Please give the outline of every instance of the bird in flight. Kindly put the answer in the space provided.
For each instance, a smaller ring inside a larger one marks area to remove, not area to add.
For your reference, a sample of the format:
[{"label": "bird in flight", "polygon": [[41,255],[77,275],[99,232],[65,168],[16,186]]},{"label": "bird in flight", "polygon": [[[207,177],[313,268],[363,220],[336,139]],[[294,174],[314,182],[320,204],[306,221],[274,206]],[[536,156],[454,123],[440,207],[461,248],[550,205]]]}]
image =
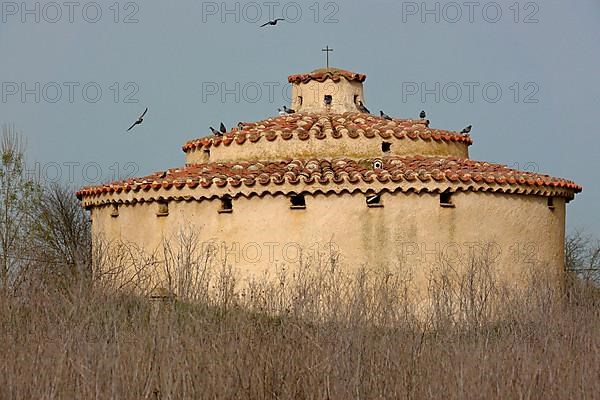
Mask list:
[{"label": "bird in flight", "polygon": [[365,107],[362,101],[359,101],[357,107],[360,112],[364,113],[371,114],[369,110]]},{"label": "bird in flight", "polygon": [[420,113],[419,117],[422,119],[425,119],[426,117],[426,113],[423,109]]},{"label": "bird in flight", "polygon": [[472,125],[470,125],[468,126],[461,131],[461,134],[468,134],[470,133],[472,129]]},{"label": "bird in flight", "polygon": [[392,121],[392,118],[383,111],[380,111],[380,116],[384,119]]},{"label": "bird in flight", "polygon": [[148,110],[147,106],[145,110],[143,113],[131,126],[127,131],[128,132],[132,130],[135,126],[143,123],[145,115],[147,114]]},{"label": "bird in flight", "polygon": [[296,113],[296,111],[290,108],[287,108],[284,104],[283,108],[284,112],[288,114],[292,114]]},{"label": "bird in flight", "polygon": [[285,19],[281,18],[276,18],[278,19],[271,20],[260,26],[260,27],[264,27],[268,25],[275,26],[280,21],[285,21]]},{"label": "bird in flight", "polygon": [[211,126],[210,129],[213,135],[218,136],[222,136],[224,135],[220,132],[216,130]]}]

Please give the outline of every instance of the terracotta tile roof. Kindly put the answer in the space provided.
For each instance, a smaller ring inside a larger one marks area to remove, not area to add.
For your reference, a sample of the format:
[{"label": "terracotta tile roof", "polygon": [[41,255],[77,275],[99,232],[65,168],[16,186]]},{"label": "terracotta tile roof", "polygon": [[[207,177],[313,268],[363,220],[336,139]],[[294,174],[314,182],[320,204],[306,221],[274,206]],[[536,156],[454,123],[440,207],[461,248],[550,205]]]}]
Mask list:
[{"label": "terracotta tile roof", "polygon": [[335,138],[356,138],[360,137],[389,139],[393,136],[398,139],[428,140],[465,143],[469,146],[473,143],[471,137],[457,132],[429,128],[429,120],[396,119],[389,121],[378,116],[354,112],[341,114],[323,114],[317,113],[303,114],[299,113],[275,117],[252,123],[244,123],[243,131],[236,128],[221,137],[216,137],[212,135],[188,142],[183,147],[184,152],[200,148],[208,148],[221,145],[229,146],[233,143],[241,144],[263,140],[273,141],[279,138],[286,140],[296,139],[301,140]]},{"label": "terracotta tile roof", "polygon": [[131,179],[95,187],[84,188],[77,193],[78,198],[100,195],[109,195],[125,193],[189,188],[198,190],[228,188],[235,191],[245,188],[267,187],[272,194],[281,191],[277,187],[285,185],[303,185],[301,190],[324,185],[349,187],[364,184],[371,185],[379,182],[394,187],[399,187],[406,191],[418,184],[427,187],[441,184],[451,186],[462,185],[463,190],[488,190],[484,188],[510,193],[524,193],[514,188],[526,187],[530,189],[527,193],[545,194],[557,192],[571,194],[579,192],[583,189],[573,182],[559,178],[511,169],[503,165],[494,164],[453,157],[407,157],[391,156],[378,159],[355,160],[343,158],[335,159],[285,160],[273,162],[240,162],[200,164],[153,174],[143,178]]},{"label": "terracotta tile roof", "polygon": [[328,79],[332,79],[333,81],[337,82],[344,78],[350,81],[355,81],[364,82],[367,77],[363,74],[354,73],[349,71],[335,68],[322,68],[324,69],[319,69],[307,74],[298,74],[289,76],[288,81],[293,84],[306,83],[310,82],[311,80],[315,80],[319,82],[323,82]]}]

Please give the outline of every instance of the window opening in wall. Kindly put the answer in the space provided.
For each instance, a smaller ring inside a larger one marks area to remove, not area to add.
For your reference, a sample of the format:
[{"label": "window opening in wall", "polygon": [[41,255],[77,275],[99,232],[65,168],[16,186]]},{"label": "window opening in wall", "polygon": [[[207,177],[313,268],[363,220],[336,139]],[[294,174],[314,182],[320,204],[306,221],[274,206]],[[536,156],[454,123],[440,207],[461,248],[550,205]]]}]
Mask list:
[{"label": "window opening in wall", "polygon": [[554,199],[554,197],[548,197],[547,202],[548,208],[552,210],[556,209],[555,208]]},{"label": "window opening in wall", "polygon": [[225,196],[220,199],[221,201],[221,209],[220,207],[219,213],[232,213],[233,211],[233,201],[231,197],[229,196]]},{"label": "window opening in wall", "polygon": [[115,218],[119,216],[119,206],[117,204],[113,204],[112,206],[111,217]]},{"label": "window opening in wall", "polygon": [[329,106],[330,105],[332,104],[333,98],[331,95],[325,95],[324,97],[324,101],[325,105]]},{"label": "window opening in wall", "polygon": [[453,204],[452,193],[450,192],[445,192],[440,194],[440,206],[452,208],[456,206]]},{"label": "window opening in wall", "polygon": [[381,199],[381,195],[377,194],[368,194],[366,197],[366,202],[368,207],[373,208],[379,208],[383,207],[383,204]]},{"label": "window opening in wall", "polygon": [[158,203],[158,210],[156,215],[159,217],[165,217],[169,215],[169,207],[168,202],[164,200],[160,200]]},{"label": "window opening in wall", "polygon": [[381,148],[382,146],[382,152],[386,153],[391,151],[391,143],[387,142],[383,142]]},{"label": "window opening in wall", "polygon": [[306,207],[306,203],[305,196],[301,194],[299,195],[295,195],[291,196],[290,200],[291,204],[291,209],[305,209]]}]

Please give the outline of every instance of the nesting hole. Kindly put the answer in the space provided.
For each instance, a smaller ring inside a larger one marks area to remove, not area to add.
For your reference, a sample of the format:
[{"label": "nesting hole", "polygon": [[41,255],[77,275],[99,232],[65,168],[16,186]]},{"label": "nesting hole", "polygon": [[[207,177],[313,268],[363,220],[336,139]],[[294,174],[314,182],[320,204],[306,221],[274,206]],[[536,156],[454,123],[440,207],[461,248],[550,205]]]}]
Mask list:
[{"label": "nesting hole", "polygon": [[160,200],[158,203],[158,209],[156,215],[158,217],[165,217],[169,215],[169,206],[168,202],[164,200]]},{"label": "nesting hole", "polygon": [[387,153],[391,151],[391,146],[392,144],[388,142],[383,142],[381,146],[382,150],[382,152]]},{"label": "nesting hole", "polygon": [[333,101],[333,99],[332,95],[325,95],[324,97],[324,101],[325,105],[331,105]]},{"label": "nesting hole", "polygon": [[547,205],[550,210],[554,210],[555,208],[555,206],[554,197],[548,197],[547,200]]},{"label": "nesting hole", "polygon": [[112,206],[111,217],[115,218],[119,216],[119,206],[117,204],[113,204]]},{"label": "nesting hole", "polygon": [[440,204],[441,207],[452,208],[456,207],[455,206],[453,202],[453,194],[450,192],[443,192],[445,193],[441,193],[439,198]]},{"label": "nesting hole", "polygon": [[290,204],[291,202],[290,208],[293,209],[305,209],[306,207],[306,200],[304,194],[299,194],[301,195],[294,195],[290,197]]},{"label": "nesting hole", "polygon": [[379,208],[383,207],[382,198],[381,200],[381,195],[377,194],[368,194],[366,197],[366,203],[369,208]]},{"label": "nesting hole", "polygon": [[221,202],[221,206],[219,210],[219,213],[232,213],[233,211],[233,201],[231,197],[229,196],[223,196],[220,200]]}]

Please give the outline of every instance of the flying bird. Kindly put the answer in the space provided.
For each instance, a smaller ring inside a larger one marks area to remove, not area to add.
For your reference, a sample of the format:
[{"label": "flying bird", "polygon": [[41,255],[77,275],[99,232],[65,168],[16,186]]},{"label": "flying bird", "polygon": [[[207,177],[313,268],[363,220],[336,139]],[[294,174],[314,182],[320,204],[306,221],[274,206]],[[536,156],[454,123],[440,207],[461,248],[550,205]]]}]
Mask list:
[{"label": "flying bird", "polygon": [[292,114],[296,113],[296,111],[290,108],[287,108],[284,104],[283,109],[287,114]]},{"label": "flying bird", "polygon": [[472,125],[470,125],[468,126],[461,131],[461,134],[468,134],[470,133],[472,129]]},{"label": "flying bird", "polygon": [[425,119],[426,117],[426,113],[423,109],[420,113],[419,117],[422,119]]},{"label": "flying bird", "polygon": [[220,127],[220,131],[223,135],[224,134],[227,132],[227,129],[223,123],[221,121]]},{"label": "flying bird", "polygon": [[369,110],[365,107],[362,101],[359,101],[357,107],[360,112],[364,113],[371,114]]},{"label": "flying bird", "polygon": [[283,18],[276,18],[278,19],[271,20],[260,26],[260,27],[264,27],[269,25],[274,26],[280,21],[285,21],[285,19]]},{"label": "flying bird", "polygon": [[388,115],[382,111],[380,111],[380,116],[385,119],[388,120],[392,121],[392,118]]},{"label": "flying bird", "polygon": [[142,115],[131,125],[127,131],[128,132],[132,130],[135,126],[143,123],[145,115],[147,114],[148,110],[148,108],[146,108]]},{"label": "flying bird", "polygon": [[218,136],[222,136],[224,135],[220,132],[216,130],[212,127],[210,127],[210,129],[213,135]]}]

